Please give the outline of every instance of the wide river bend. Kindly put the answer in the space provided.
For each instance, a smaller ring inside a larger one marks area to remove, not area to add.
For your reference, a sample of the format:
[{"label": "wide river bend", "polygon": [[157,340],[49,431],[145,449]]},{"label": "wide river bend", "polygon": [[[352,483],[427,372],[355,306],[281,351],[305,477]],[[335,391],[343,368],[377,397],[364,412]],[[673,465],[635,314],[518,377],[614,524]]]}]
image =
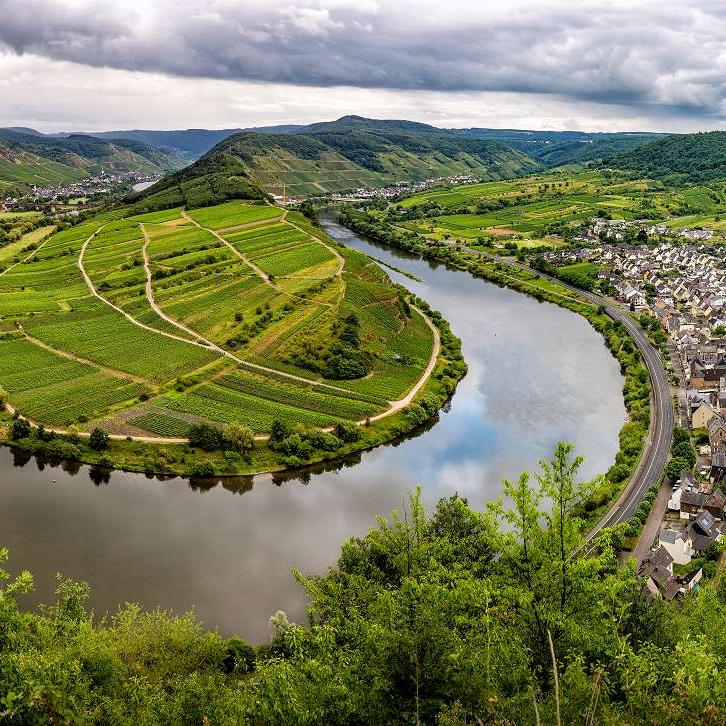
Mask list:
[{"label": "wide river bend", "polygon": [[28,568],[36,575],[37,592],[23,601],[29,605],[52,598],[55,572],[89,581],[93,591],[91,604],[97,614],[112,613],[125,600],[182,611],[192,606],[205,625],[261,643],[269,638],[268,618],[279,608],[298,621],[305,617],[305,601],[289,570],[293,565],[307,572],[321,572],[336,560],[341,543],[350,535],[366,533],[376,515],[402,505],[408,491],[421,484],[426,502],[458,492],[478,507],[500,495],[501,480],[535,468],[560,439],[571,441],[586,459],[582,474],[591,476],[610,467],[618,447],[618,432],[625,419],[621,374],[599,335],[577,314],[446,268],[365,241],[327,218],[324,223],[331,236],[421,277],[420,283],[389,270],[389,274],[441,311],[462,341],[469,372],[439,422],[417,437],[363,454],[359,464],[283,482],[267,475],[194,489],[182,478],[163,481],[115,471],[106,482],[86,466],[52,466],[0,448],[0,546],[11,548],[11,571]]}]

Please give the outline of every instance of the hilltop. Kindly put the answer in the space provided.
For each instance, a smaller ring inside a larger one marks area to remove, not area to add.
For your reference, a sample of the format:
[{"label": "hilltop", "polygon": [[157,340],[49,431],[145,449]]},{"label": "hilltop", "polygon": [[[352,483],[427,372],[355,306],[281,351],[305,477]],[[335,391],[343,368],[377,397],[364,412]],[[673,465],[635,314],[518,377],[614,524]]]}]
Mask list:
[{"label": "hilltop", "polygon": [[[231,135],[219,143],[192,166],[169,179],[164,187],[154,186],[145,199],[173,186],[184,188],[190,184],[215,188],[211,195],[214,202],[222,201],[217,191],[220,182],[233,177],[268,193],[302,196],[351,191],[361,187],[382,187],[398,181],[414,181],[427,178],[467,174],[490,180],[511,178],[538,170],[541,164],[526,155],[499,142],[472,138],[424,124],[407,121],[368,119],[356,116],[346,116],[336,121],[313,124],[290,132],[247,131]],[[200,177],[211,174],[214,178],[202,181]],[[219,177],[220,168],[226,176]]]},{"label": "hilltop", "polygon": [[615,157],[610,164],[615,167],[636,172],[644,176],[659,178],[666,178],[675,183],[696,183],[726,178],[726,131],[666,136]]},{"label": "hilltop", "polygon": [[183,163],[174,155],[144,143],[129,139],[118,139],[106,140],[82,134],[75,134],[63,137],[44,135],[31,129],[0,129],[0,189],[29,185],[49,185],[77,181],[88,175],[101,172],[120,172],[137,171],[162,174],[180,167]]}]

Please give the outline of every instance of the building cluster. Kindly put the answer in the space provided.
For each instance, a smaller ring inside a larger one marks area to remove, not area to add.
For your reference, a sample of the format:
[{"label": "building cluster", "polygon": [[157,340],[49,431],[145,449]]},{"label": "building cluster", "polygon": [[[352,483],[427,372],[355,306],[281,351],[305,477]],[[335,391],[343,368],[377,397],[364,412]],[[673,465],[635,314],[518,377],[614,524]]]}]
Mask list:
[{"label": "building cluster", "polygon": [[664,522],[659,534],[657,546],[640,563],[640,573],[648,578],[648,585],[653,595],[670,600],[697,587],[703,576],[703,568],[691,565],[694,559],[706,556],[711,545],[722,540],[726,505],[726,493],[709,482],[699,481],[690,471],[684,471],[679,480],[673,487]]},{"label": "building cluster", "polygon": [[334,195],[333,199],[342,198],[372,199],[376,198],[391,199],[403,194],[409,194],[427,190],[434,187],[452,185],[460,185],[480,182],[479,178],[470,174],[460,174],[459,175],[431,178],[418,181],[401,181],[389,186],[375,189],[367,188],[360,188],[349,194],[341,195]]},{"label": "building cluster", "polygon": [[89,176],[77,182],[46,186],[32,186],[29,192],[0,199],[0,209],[8,210],[31,209],[51,209],[69,199],[76,199],[109,193],[117,190],[120,186],[157,180],[158,176],[143,172],[106,173],[102,172],[96,175]]},{"label": "building cluster", "polygon": [[646,220],[636,220],[632,221],[620,220],[612,220],[596,216],[587,230],[582,233],[581,239],[620,242],[625,240],[629,231],[636,234],[642,231],[649,237],[667,238],[701,242],[708,241],[714,238],[714,230],[709,228],[671,227],[664,224],[655,224]]}]

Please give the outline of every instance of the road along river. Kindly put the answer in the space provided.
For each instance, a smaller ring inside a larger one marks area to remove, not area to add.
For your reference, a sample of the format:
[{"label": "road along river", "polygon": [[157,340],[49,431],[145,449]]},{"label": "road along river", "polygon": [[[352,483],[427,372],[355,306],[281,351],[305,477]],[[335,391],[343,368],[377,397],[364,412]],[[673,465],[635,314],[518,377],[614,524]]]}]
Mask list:
[{"label": "road along river", "polygon": [[389,270],[389,274],[441,311],[461,340],[470,371],[437,424],[398,445],[381,447],[335,470],[290,479],[268,476],[193,484],[181,479],[163,481],[114,471],[108,478],[83,466],[54,466],[0,449],[0,545],[11,548],[11,570],[27,568],[36,574],[37,592],[26,604],[51,598],[55,571],[91,582],[96,614],[111,613],[126,600],[183,611],[193,605],[204,624],[263,643],[269,636],[268,618],[280,608],[297,620],[304,619],[305,599],[289,573],[292,565],[309,572],[321,571],[335,562],[341,544],[349,535],[362,534],[374,524],[375,515],[402,505],[408,491],[421,484],[426,502],[458,492],[478,507],[500,495],[502,479],[536,467],[541,458],[549,456],[559,438],[572,442],[585,458],[583,477],[607,470],[618,449],[618,432],[625,419],[621,374],[600,336],[577,314],[451,270],[365,241],[327,219],[327,231],[339,240],[420,277],[421,283]]}]

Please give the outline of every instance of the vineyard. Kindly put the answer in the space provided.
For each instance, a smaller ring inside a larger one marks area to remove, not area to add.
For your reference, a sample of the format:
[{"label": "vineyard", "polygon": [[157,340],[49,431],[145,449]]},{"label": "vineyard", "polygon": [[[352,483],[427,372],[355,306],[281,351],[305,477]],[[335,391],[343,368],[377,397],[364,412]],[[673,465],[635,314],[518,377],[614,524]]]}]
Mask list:
[{"label": "vineyard", "polygon": [[97,426],[123,436],[185,438],[193,425],[239,423],[266,435],[278,419],[293,427],[327,427],[379,417],[412,390],[427,368],[434,348],[434,336],[426,320],[408,304],[380,267],[360,253],[340,246],[298,214],[268,205],[235,202],[199,209],[175,209],[134,216],[109,211],[49,237],[50,228],[34,237],[32,247],[8,259],[0,278],[0,384],[7,392],[11,406],[34,423],[81,433]]}]

